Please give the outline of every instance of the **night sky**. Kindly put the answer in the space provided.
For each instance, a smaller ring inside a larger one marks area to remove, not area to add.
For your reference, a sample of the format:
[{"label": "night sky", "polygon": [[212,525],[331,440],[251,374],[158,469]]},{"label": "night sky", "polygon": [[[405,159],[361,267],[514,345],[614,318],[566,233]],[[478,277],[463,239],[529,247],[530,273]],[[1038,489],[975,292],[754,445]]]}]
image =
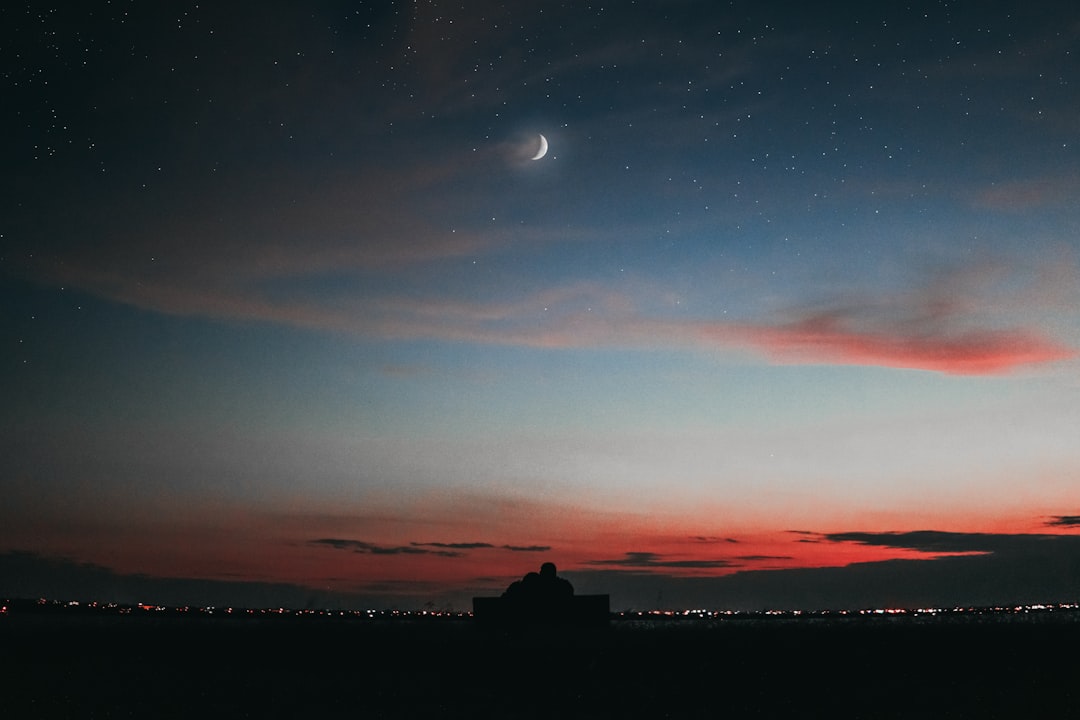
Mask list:
[{"label": "night sky", "polygon": [[791,607],[1075,600],[1080,590],[1080,14],[1071,2],[806,3],[756,1],[168,3],[164,2],[16,2],[0,6],[0,113],[3,165],[0,228],[0,595],[201,602],[466,606],[550,559],[580,592],[611,592],[613,607]]}]

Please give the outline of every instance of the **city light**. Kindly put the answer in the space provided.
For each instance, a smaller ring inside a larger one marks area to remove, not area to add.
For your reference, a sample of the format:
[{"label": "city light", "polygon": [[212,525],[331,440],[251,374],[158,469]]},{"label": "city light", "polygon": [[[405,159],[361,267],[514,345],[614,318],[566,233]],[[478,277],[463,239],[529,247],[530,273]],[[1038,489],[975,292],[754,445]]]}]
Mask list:
[{"label": "city light", "polygon": [[[698,608],[688,609],[653,608],[616,611],[611,613],[612,622],[631,624],[699,624],[736,623],[755,620],[778,622],[878,622],[950,619],[969,621],[1007,621],[1036,622],[1047,618],[1080,615],[1080,602],[1005,604],[985,606],[927,607],[907,608],[891,607],[851,609],[847,608],[814,610],[794,609],[739,610]],[[22,600],[7,598],[0,607],[0,615],[11,616],[32,613],[129,616],[133,614],[165,618],[191,616],[202,616],[225,622],[236,622],[264,618],[273,618],[372,623],[397,622],[429,622],[471,620],[474,615],[469,611],[424,609],[406,610],[393,608],[379,609],[308,608],[292,609],[283,607],[257,608],[172,606],[150,602],[123,603],[77,600]]]}]

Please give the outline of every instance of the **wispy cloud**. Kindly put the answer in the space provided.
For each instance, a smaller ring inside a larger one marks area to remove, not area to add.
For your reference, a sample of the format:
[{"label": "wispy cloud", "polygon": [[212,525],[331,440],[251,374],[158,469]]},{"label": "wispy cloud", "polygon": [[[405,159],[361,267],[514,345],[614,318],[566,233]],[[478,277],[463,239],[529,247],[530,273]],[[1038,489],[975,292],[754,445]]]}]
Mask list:
[{"label": "wispy cloud", "polygon": [[[453,186],[453,170],[433,171],[434,180],[421,172],[389,176],[385,187],[368,184],[350,191],[365,197],[364,212],[351,211],[350,192],[342,186],[325,189],[327,197],[314,197],[246,228],[237,218],[221,226],[156,228],[151,220],[134,220],[128,239],[114,238],[103,252],[95,245],[68,249],[60,262],[35,267],[38,276],[120,302],[168,314],[271,323],[383,340],[420,339],[542,348],[717,349],[753,353],[779,364],[855,365],[922,370],[958,375],[991,375],[1077,357],[1077,349],[1054,338],[1038,320],[1075,300],[1078,284],[1074,260],[1056,264],[1055,272],[1017,283],[1004,262],[931,271],[906,292],[849,291],[830,300],[792,296],[786,310],[763,309],[759,315],[737,318],[683,314],[668,306],[663,291],[642,281],[577,280],[529,288],[496,287],[483,299],[446,287],[370,282],[372,277],[399,276],[440,262],[452,266],[468,256],[496,255],[508,248],[593,240],[612,231],[572,226],[553,231],[456,230],[420,219],[430,213],[385,211],[390,195],[423,196],[429,184]],[[236,208],[196,207],[193,214],[237,216]],[[410,365],[389,365],[386,372],[402,375],[417,371]],[[142,246],[151,235],[155,240],[152,254]],[[1052,299],[1041,289],[1051,287]]]},{"label": "wispy cloud", "polygon": [[1054,527],[1068,527],[1068,528],[1080,526],[1080,515],[1061,515],[1057,516],[1053,516],[1050,520],[1046,522],[1046,525]]},{"label": "wispy cloud", "polygon": [[971,554],[981,554],[1029,552],[1056,540],[1062,537],[1057,535],[988,533],[963,533],[926,530],[906,532],[846,532],[825,534],[821,536],[824,541],[838,543],[852,543],[913,550],[930,555]]},{"label": "wispy cloud", "polygon": [[781,322],[725,323],[706,328],[704,332],[718,343],[742,344],[765,354],[775,362],[872,366],[924,370],[957,375],[988,375],[1005,373],[1024,366],[1048,363],[1076,357],[1076,349],[1056,340],[1030,321],[1032,317],[1060,309],[1063,286],[1078,287],[1075,265],[1067,260],[1059,265],[1070,270],[1050,273],[1038,268],[1028,275],[999,260],[983,258],[975,262],[927,270],[912,288],[888,293],[848,293],[822,303],[790,308]]},{"label": "wispy cloud", "polygon": [[358,607],[370,600],[346,593],[333,592],[284,582],[267,582],[241,574],[226,580],[217,578],[174,576],[121,572],[105,566],[35,553],[9,551],[0,553],[0,596],[13,597],[85,600],[128,603],[147,602],[178,606],[191,605],[310,608]]},{"label": "wispy cloud", "polygon": [[425,547],[419,547],[415,545],[397,546],[380,545],[364,541],[335,538],[324,538],[310,541],[312,545],[329,547],[339,550],[348,550],[361,554],[384,555],[423,555],[428,554],[452,558],[463,557],[464,553],[455,550],[435,549],[429,549]]},{"label": "wispy cloud", "polygon": [[594,560],[586,561],[584,565],[634,568],[635,569],[666,569],[683,570],[706,569],[728,568],[737,566],[730,561],[722,559],[691,559],[685,560],[673,559],[651,552],[626,552],[623,558]]},{"label": "wispy cloud", "polygon": [[423,299],[384,297],[375,299],[343,301],[332,307],[313,300],[278,301],[258,294],[221,289],[191,293],[185,288],[163,284],[133,287],[117,277],[114,282],[101,276],[89,284],[110,289],[102,293],[131,304],[177,314],[194,314],[270,322],[385,339],[428,339],[555,349],[589,347],[720,349],[752,351],[780,364],[832,364],[914,369],[957,375],[989,375],[1006,373],[1017,368],[1076,358],[1077,350],[1033,327],[971,327],[959,311],[936,317],[907,317],[878,303],[854,313],[849,306],[786,313],[790,318],[782,322],[734,322],[641,315],[627,295],[590,284],[546,290],[508,303],[482,303],[440,298]]},{"label": "wispy cloud", "polygon": [[498,545],[487,542],[411,542],[410,546],[422,548],[433,548],[451,550],[468,550],[489,549],[506,550],[514,552],[545,552],[551,550],[551,546],[543,545],[520,545],[504,544]]},{"label": "wispy cloud", "polygon": [[310,541],[310,544],[363,554],[384,555],[432,555],[457,558],[465,556],[469,550],[503,550],[516,553],[545,552],[552,550],[550,545],[531,545],[497,544],[479,541],[463,542],[411,542],[407,545],[383,545],[360,540],[339,538],[322,538]]},{"label": "wispy cloud", "polygon": [[[756,610],[764,608],[823,609],[880,607],[975,606],[996,604],[1071,601],[1080,587],[1074,570],[1080,539],[1074,535],[1029,536],[989,535],[978,538],[969,536],[935,544],[935,548],[995,548],[993,552],[929,553],[911,558],[849,563],[841,566],[770,569],[741,569],[720,575],[697,575],[661,568],[644,568],[650,572],[631,572],[626,564],[593,566],[568,573],[577,588],[611,593],[614,608],[628,604],[645,608],[666,604],[676,607],[713,607],[719,603],[726,608]],[[905,538],[902,534],[882,534],[881,541],[922,545],[926,539]],[[664,600],[657,602],[658,590],[662,591]]]},{"label": "wispy cloud", "polygon": [[925,370],[957,375],[988,375],[1004,373],[1022,366],[1058,361],[1074,357],[1077,351],[1031,330],[1023,329],[980,329],[953,331],[921,332],[905,328],[890,328],[863,329],[852,327],[846,319],[836,314],[821,314],[784,325],[770,326],[715,326],[704,331],[721,343],[741,343],[761,351],[777,362],[795,364],[833,364],[873,366]]},{"label": "wispy cloud", "polygon": [[445,549],[462,550],[485,549],[496,547],[488,542],[458,542],[454,543],[436,542],[411,542],[410,545],[414,547],[427,547]]}]

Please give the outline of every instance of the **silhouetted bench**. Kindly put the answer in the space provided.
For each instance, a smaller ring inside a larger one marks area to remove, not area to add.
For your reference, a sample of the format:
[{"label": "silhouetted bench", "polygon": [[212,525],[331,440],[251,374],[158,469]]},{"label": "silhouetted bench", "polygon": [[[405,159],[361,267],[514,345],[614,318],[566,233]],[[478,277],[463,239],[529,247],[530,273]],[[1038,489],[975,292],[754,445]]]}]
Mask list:
[{"label": "silhouetted bench", "polygon": [[485,625],[520,625],[543,624],[583,626],[598,626],[607,625],[610,620],[610,599],[608,595],[575,595],[560,603],[544,605],[536,603],[512,601],[502,597],[473,597],[473,617],[479,623]]}]

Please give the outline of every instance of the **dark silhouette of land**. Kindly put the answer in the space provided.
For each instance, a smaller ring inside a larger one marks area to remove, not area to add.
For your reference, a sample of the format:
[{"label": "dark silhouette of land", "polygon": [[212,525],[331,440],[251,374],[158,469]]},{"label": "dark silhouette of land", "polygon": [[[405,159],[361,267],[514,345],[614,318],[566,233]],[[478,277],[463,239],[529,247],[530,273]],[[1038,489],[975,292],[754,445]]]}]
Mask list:
[{"label": "dark silhouette of land", "polygon": [[677,620],[614,621],[604,630],[551,624],[518,632],[487,632],[469,619],[340,620],[293,615],[213,616],[134,610],[131,614],[59,613],[25,616],[18,607],[0,619],[0,684],[5,718],[95,717],[368,717],[557,717],[561,718],[648,717],[708,718],[723,717],[1009,718],[1080,717],[1080,693],[1076,691],[1077,662],[1069,650],[1080,642],[1080,612],[978,616],[845,619],[723,619],[707,624]]}]

